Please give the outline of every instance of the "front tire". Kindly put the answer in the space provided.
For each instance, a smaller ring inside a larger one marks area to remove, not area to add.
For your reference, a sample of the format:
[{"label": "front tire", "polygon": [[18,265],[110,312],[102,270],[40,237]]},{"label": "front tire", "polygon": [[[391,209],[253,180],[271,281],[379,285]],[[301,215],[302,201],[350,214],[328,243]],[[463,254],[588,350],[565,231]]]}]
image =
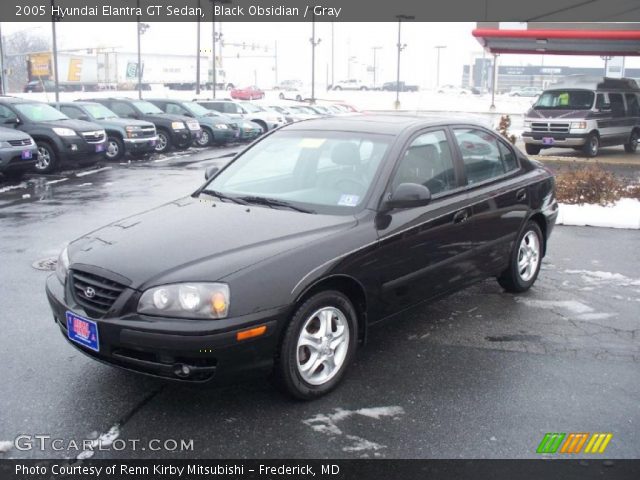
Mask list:
[{"label": "front tire", "polygon": [[587,138],[582,150],[584,155],[591,158],[598,156],[600,145],[600,139],[597,133],[591,132]]},{"label": "front tire", "polygon": [[214,138],[213,132],[206,128],[203,128],[201,134],[199,138],[195,140],[195,144],[199,147],[207,147],[213,144]]},{"label": "front tire", "polygon": [[634,130],[631,134],[627,143],[624,144],[624,146],[625,152],[630,153],[635,153],[637,149],[638,145],[638,131]]},{"label": "front tire", "polygon": [[286,329],[275,368],[275,375],[281,387],[289,394],[298,399],[310,400],[326,394],[336,387],[343,378],[349,364],[352,360],[357,346],[357,314],[350,300],[340,292],[329,290],[316,294],[299,306]]},{"label": "front tire", "polygon": [[113,136],[109,136],[107,140],[107,146],[105,154],[107,160],[112,161],[116,161],[122,158],[125,152],[125,148],[124,143],[119,137]]},{"label": "front tire", "polygon": [[529,221],[518,237],[511,252],[509,266],[498,278],[498,282],[506,291],[514,293],[520,293],[529,289],[535,282],[539,273],[543,252],[543,248],[544,242],[541,230],[537,223],[533,221]]},{"label": "front tire", "polygon": [[164,130],[160,129],[157,132],[158,139],[155,148],[155,153],[165,153],[171,149],[172,145],[170,136],[168,132]]},{"label": "front tire", "polygon": [[528,155],[537,155],[540,153],[541,149],[542,148],[538,145],[532,144],[525,144],[525,150]]},{"label": "front tire", "polygon": [[279,99],[284,100],[285,98],[285,94],[281,92],[280,94],[279,92]]},{"label": "front tire", "polygon": [[57,167],[57,155],[55,150],[51,144],[45,141],[37,141],[38,155],[38,159],[34,167],[36,172],[45,174],[54,171]]}]

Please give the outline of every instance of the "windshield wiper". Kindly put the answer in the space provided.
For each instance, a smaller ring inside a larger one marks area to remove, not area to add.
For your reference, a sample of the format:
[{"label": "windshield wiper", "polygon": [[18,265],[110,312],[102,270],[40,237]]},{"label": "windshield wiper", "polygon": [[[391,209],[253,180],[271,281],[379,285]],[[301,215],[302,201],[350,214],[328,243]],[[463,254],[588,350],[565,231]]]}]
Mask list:
[{"label": "windshield wiper", "polygon": [[268,206],[272,208],[279,207],[289,208],[289,209],[304,213],[314,214],[317,213],[313,210],[297,206],[285,201],[263,197],[255,196],[242,196],[241,199],[249,203],[258,204]]},{"label": "windshield wiper", "polygon": [[238,204],[244,205],[248,205],[248,202],[243,199],[227,195],[215,190],[208,189],[204,189],[197,193],[200,194],[207,194],[218,198],[221,200],[228,200]]}]

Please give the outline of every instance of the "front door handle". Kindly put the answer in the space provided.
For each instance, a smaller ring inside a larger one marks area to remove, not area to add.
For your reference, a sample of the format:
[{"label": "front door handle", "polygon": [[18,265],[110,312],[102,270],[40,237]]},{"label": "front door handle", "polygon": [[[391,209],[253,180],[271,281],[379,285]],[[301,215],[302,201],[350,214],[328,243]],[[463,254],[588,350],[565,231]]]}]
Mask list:
[{"label": "front door handle", "polygon": [[527,197],[527,193],[526,189],[521,189],[516,193],[516,197],[517,201],[524,201]]},{"label": "front door handle", "polygon": [[453,223],[463,223],[467,221],[469,217],[469,213],[467,209],[466,209],[459,211],[454,215],[453,219]]}]

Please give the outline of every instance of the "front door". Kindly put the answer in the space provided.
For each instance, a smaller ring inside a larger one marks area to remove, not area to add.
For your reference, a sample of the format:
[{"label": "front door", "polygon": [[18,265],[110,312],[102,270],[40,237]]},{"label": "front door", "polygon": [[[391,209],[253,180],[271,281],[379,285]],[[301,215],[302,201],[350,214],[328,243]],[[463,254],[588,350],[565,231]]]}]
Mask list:
[{"label": "front door", "polygon": [[455,166],[450,134],[443,128],[421,132],[412,138],[399,160],[385,195],[389,195],[400,183],[418,183],[428,187],[432,195],[432,201],[426,206],[407,209],[398,209],[378,214],[377,224],[379,241],[378,257],[381,312],[383,316],[454,289],[463,282],[467,271],[470,267],[468,255],[472,247],[472,232],[469,221],[471,214],[465,195],[459,195],[459,170]]}]

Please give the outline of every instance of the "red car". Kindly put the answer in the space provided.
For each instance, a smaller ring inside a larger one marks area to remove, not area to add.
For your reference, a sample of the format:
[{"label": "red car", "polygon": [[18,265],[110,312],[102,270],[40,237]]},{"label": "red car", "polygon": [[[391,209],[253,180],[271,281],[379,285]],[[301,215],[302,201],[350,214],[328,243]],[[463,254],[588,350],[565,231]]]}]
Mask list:
[{"label": "red car", "polygon": [[251,100],[260,99],[264,98],[265,94],[261,89],[256,86],[251,86],[244,88],[239,88],[231,90],[230,95],[232,99],[243,100]]}]

